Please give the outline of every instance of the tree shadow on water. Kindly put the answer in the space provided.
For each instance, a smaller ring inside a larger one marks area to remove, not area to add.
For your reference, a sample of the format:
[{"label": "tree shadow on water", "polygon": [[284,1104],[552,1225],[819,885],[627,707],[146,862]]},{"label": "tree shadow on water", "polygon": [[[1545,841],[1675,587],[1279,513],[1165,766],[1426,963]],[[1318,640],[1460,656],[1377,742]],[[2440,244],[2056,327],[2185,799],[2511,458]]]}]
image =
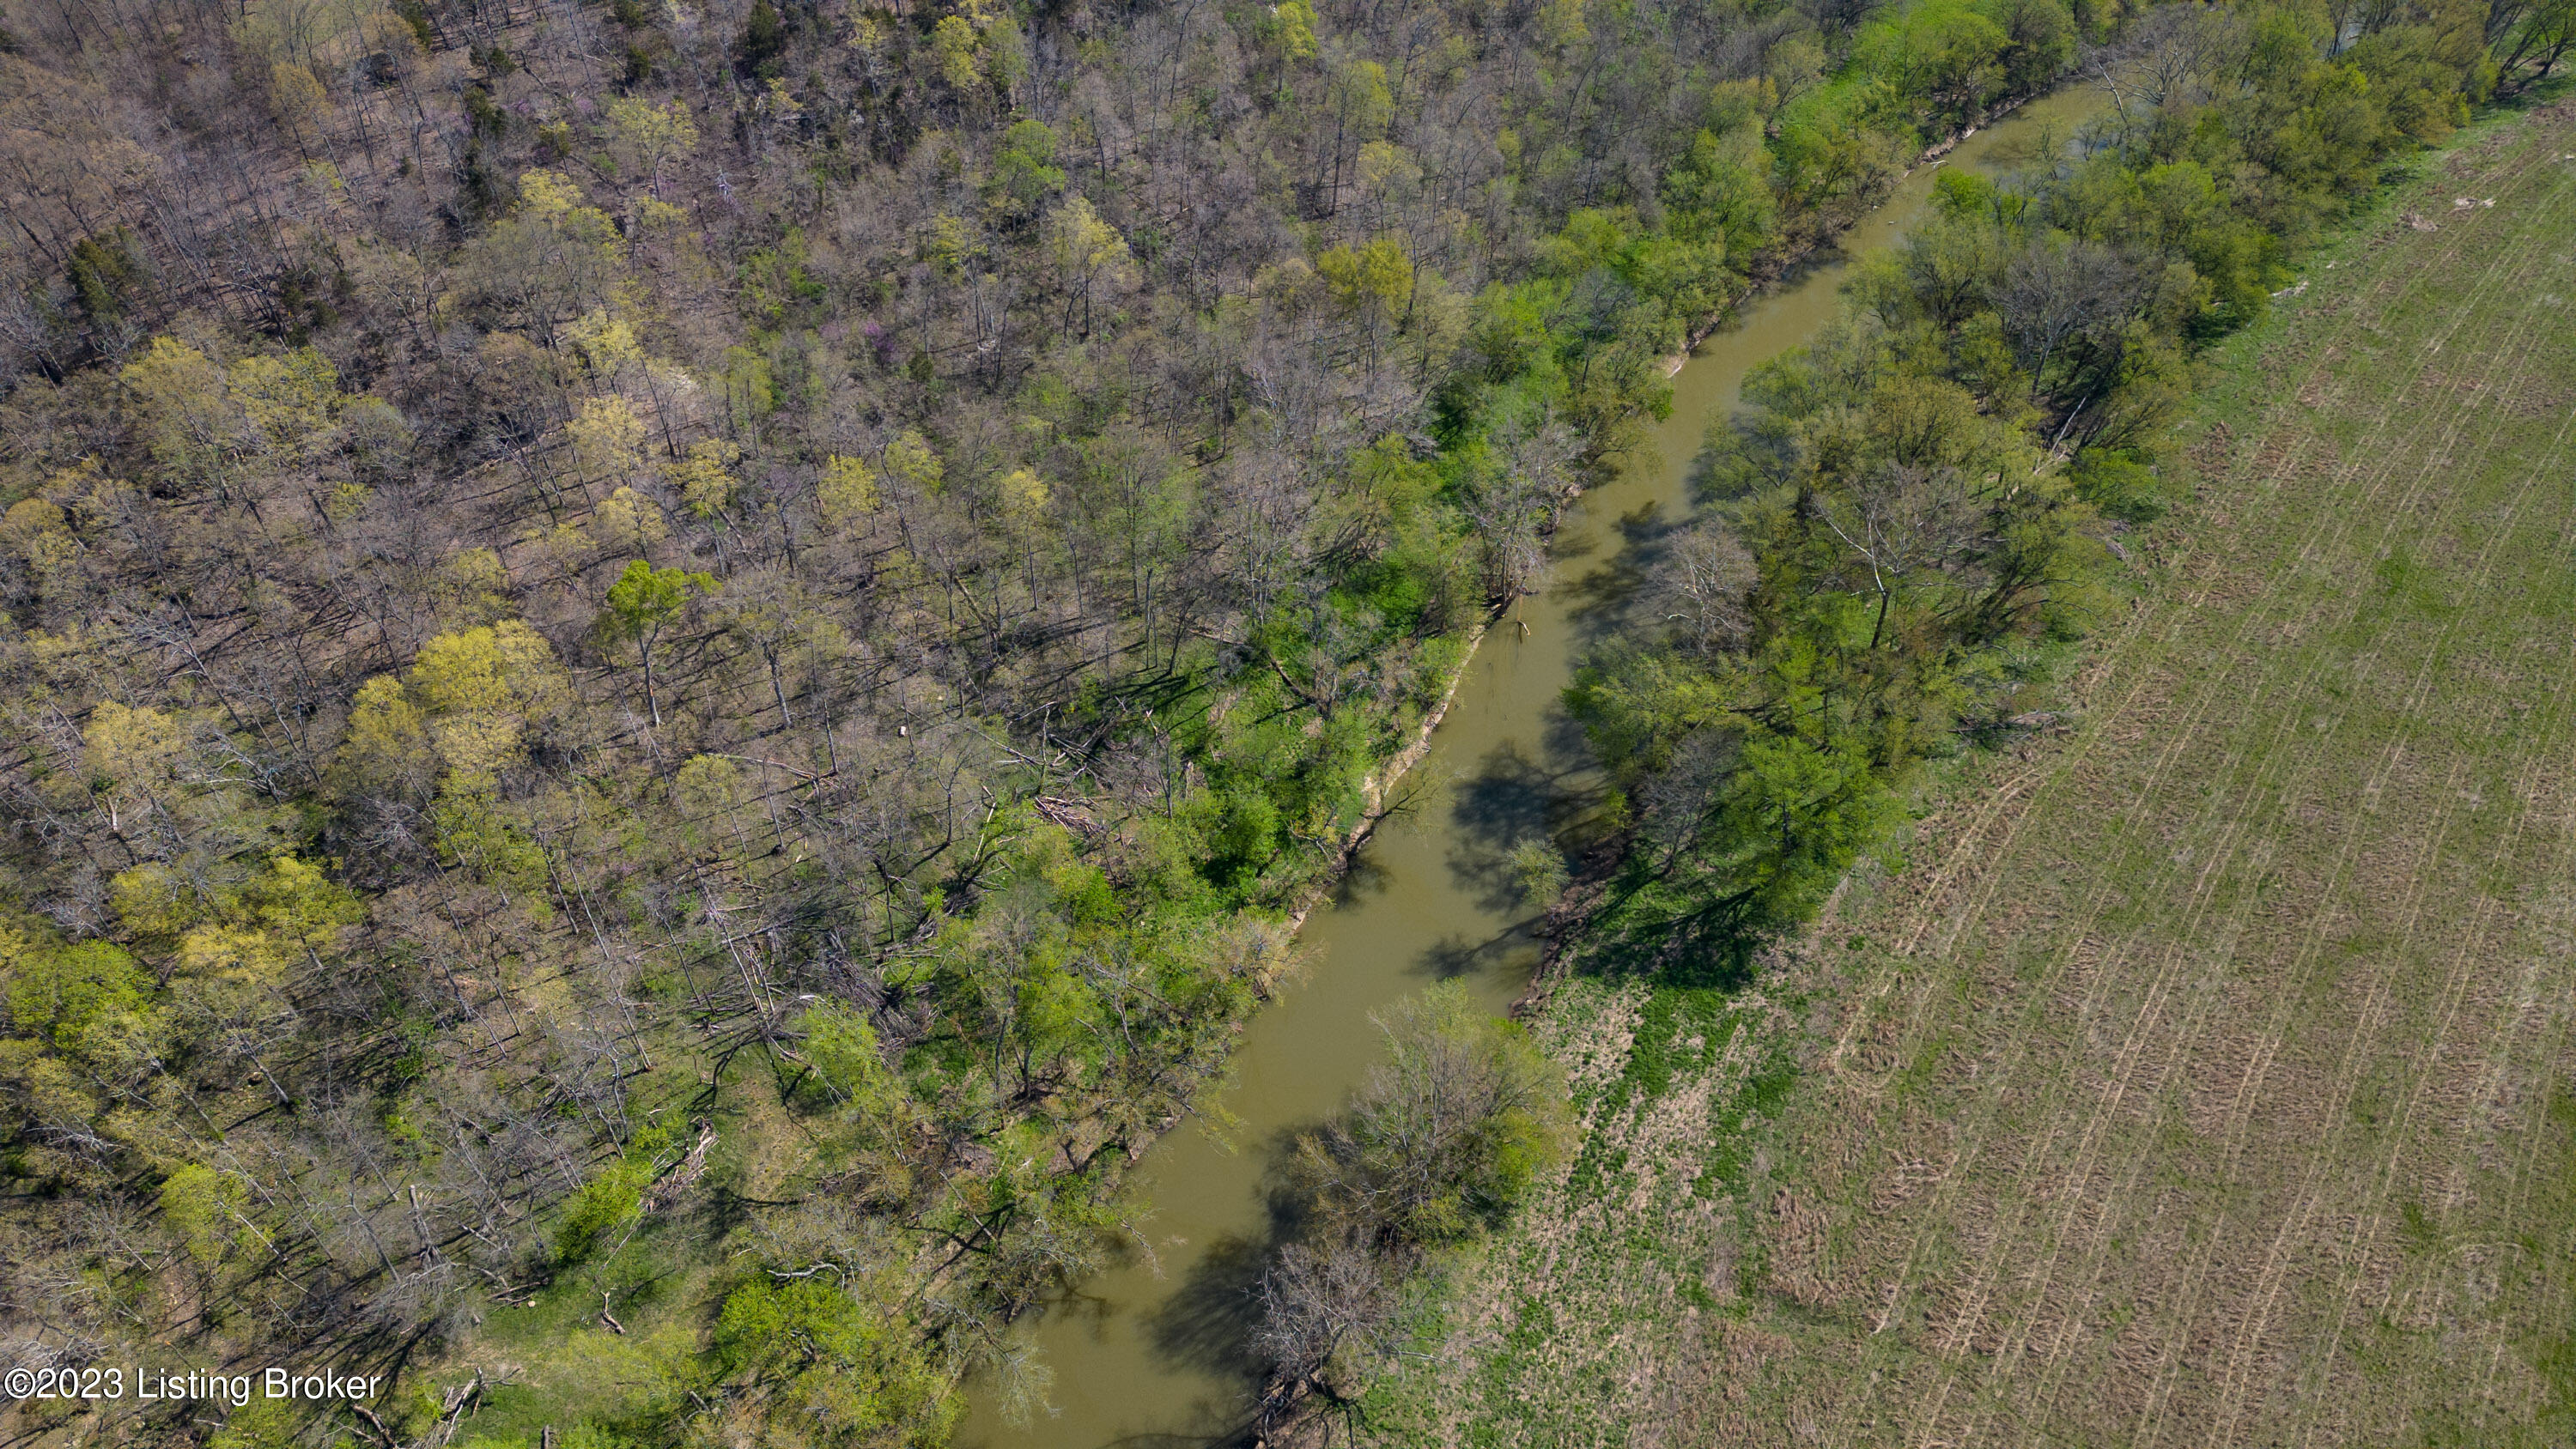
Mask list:
[{"label": "tree shadow on water", "polygon": [[1266,1221],[1257,1233],[1227,1235],[1210,1241],[1171,1293],[1141,1325],[1157,1359],[1170,1369],[1209,1376],[1237,1386],[1236,1393],[1211,1395],[1191,1407],[1186,1430],[1126,1437],[1113,1442],[1122,1449],[1174,1449],[1237,1445],[1251,1441],[1254,1403],[1270,1367],[1253,1344],[1262,1317],[1261,1282],[1280,1249],[1305,1226],[1296,1207],[1301,1198],[1288,1186],[1288,1171],[1299,1140],[1312,1125],[1279,1130],[1263,1145]]},{"label": "tree shadow on water", "polygon": [[1541,743],[1548,759],[1556,764],[1552,775],[1556,788],[1558,822],[1561,828],[1578,825],[1602,803],[1609,784],[1597,774],[1599,760],[1585,726],[1559,702],[1545,711],[1541,723]]},{"label": "tree shadow on water", "polygon": [[1559,823],[1567,801],[1563,785],[1569,772],[1551,769],[1526,755],[1517,743],[1507,741],[1488,751],[1473,770],[1453,786],[1452,822],[1460,836],[1503,848],[1533,835],[1548,833]]},{"label": "tree shadow on water", "polygon": [[1596,566],[1566,580],[1557,589],[1567,605],[1567,615],[1577,646],[1596,645],[1610,637],[1630,630],[1634,613],[1656,565],[1664,555],[1664,541],[1689,524],[1692,515],[1686,510],[1669,510],[1662,501],[1650,500],[1616,520],[1622,544]]},{"label": "tree shadow on water", "polygon": [[1349,856],[1338,880],[1334,882],[1330,901],[1334,909],[1350,908],[1387,893],[1394,883],[1394,875],[1365,848]]},{"label": "tree shadow on water", "polygon": [[1550,722],[1549,755],[1565,763],[1556,766],[1531,759],[1516,743],[1506,742],[1487,752],[1474,771],[1454,784],[1446,862],[1456,889],[1471,896],[1485,916],[1515,921],[1538,915],[1548,902],[1530,899],[1529,867],[1514,856],[1535,843],[1563,858],[1565,843],[1600,800],[1600,789],[1587,754],[1565,748],[1568,738]]},{"label": "tree shadow on water", "polygon": [[[1080,1324],[1088,1332],[1097,1335],[1118,1312],[1115,1301],[1086,1287],[1096,1279],[1090,1277],[1062,1284],[1042,1302],[1042,1310],[1047,1320]],[[1150,1260],[1150,1251],[1137,1238],[1121,1237],[1108,1244],[1096,1273],[1100,1275],[1125,1270]]]},{"label": "tree shadow on water", "polygon": [[1253,1235],[1228,1234],[1209,1243],[1175,1290],[1154,1312],[1147,1327],[1157,1357],[1171,1366],[1233,1379],[1255,1380],[1262,1367],[1250,1344],[1260,1317],[1259,1286],[1274,1250],[1270,1232]]},{"label": "tree shadow on water", "polygon": [[1479,942],[1452,935],[1422,952],[1413,970],[1441,981],[1494,972],[1516,954],[1534,955],[1540,947],[1532,928],[1533,920],[1518,923]]}]

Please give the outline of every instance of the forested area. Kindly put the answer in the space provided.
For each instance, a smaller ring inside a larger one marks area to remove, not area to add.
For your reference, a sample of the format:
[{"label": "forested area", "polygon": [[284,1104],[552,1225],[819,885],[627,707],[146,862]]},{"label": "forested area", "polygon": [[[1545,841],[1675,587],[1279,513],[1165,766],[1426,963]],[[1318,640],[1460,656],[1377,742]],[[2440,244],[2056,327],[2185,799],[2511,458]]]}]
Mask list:
[{"label": "forested area", "polygon": [[1621,783],[1626,848],[1593,902],[1584,950],[1611,964],[1685,963],[1703,979],[1728,980],[1762,938],[1805,920],[1859,857],[1896,849],[1909,794],[1928,761],[2068,723],[2051,703],[2069,648],[2122,602],[2111,576],[2127,530],[2162,515],[2172,500],[2157,447],[2192,390],[2196,353],[2259,316],[2303,247],[2372,196],[2390,159],[2443,136],[2500,87],[2526,88],[2555,70],[2576,22],[2567,6],[2505,4],[2168,6],[2146,12],[2086,65],[2110,107],[2064,156],[2045,157],[2000,183],[1962,171],[1937,179],[1935,215],[1855,278],[1843,316],[1816,345],[1763,366],[1747,383],[1747,412],[1711,426],[1701,514],[1666,546],[1651,588],[1661,635],[1619,639],[1588,665],[1568,699]]},{"label": "forested area", "polygon": [[[995,1325],[1116,1241],[1115,1170],[1220,1067],[1229,1030],[1287,962],[1280,913],[1331,868],[1376,766],[1416,726],[1485,605],[1528,584],[1549,510],[1658,398],[1657,359],[1771,252],[1831,231],[1932,126],[2064,63],[2070,28],[2046,6],[1868,96],[1873,131],[1822,80],[1851,16],[1682,10],[830,9],[826,7],[144,6],[13,9],[7,21],[7,436],[9,1331],[20,1362],[329,1360],[403,1375],[374,1418],[255,1405],[220,1430],[228,1444],[507,1436],[514,1360],[598,1443],[743,1431],[781,1442],[933,1440],[953,1416],[955,1374],[996,1351]],[[222,1415],[167,1405],[146,1432],[202,1437]]]},{"label": "forested area", "polygon": [[[7,880],[0,902],[0,1294],[11,1365],[333,1365],[397,1376],[378,1406],[22,1403],[20,1427],[222,1444],[560,1442],[936,1443],[954,1420],[956,1377],[1006,1352],[998,1326],[1122,1240],[1118,1170],[1221,1072],[1232,1028],[1290,966],[1285,916],[1326,878],[1489,607],[1532,585],[1552,511],[1662,404],[1661,358],[1756,278],[1853,218],[1927,139],[2066,70],[2119,14],[2044,0],[1794,4],[1062,5],[446,0],[11,0],[0,15],[0,568]],[[2094,301],[2034,359],[1973,266],[1954,329],[1900,276],[1836,373],[1782,371],[1816,405],[1743,454],[1751,499],[1902,366],[1924,417],[1908,465],[1950,482],[2062,421],[2076,460],[2028,489],[2029,558],[2086,535],[2078,503],[2137,491],[2113,417],[2144,417],[2194,334],[2259,298],[2271,235],[2315,222],[2390,143],[2450,115],[2458,17],[2374,16],[2332,66],[2303,20],[2247,29],[2309,88],[2276,115],[2189,68],[2136,110],[2132,158],[2167,157],[2180,258],[2108,333]],[[2083,297],[2138,284],[2132,232],[2081,233],[2130,203],[2100,159],[2037,194],[1958,196],[1955,248],[1990,227]],[[1835,683],[1793,762],[1887,777],[1948,718],[1960,684],[1870,692]],[[1919,650],[1853,649],[1848,599],[1761,636],[1853,679],[1932,679]],[[1849,558],[1744,533],[1776,567],[1755,600],[1851,595]],[[2056,615],[2052,586],[1956,583],[1984,648]],[[1955,566],[1893,568],[1891,639],[1930,639]],[[1655,667],[1717,680],[1752,658],[1721,600],[1709,631]],[[1620,758],[1658,766],[1726,733],[1652,723]],[[2567,39],[2516,10],[2526,69]]]}]

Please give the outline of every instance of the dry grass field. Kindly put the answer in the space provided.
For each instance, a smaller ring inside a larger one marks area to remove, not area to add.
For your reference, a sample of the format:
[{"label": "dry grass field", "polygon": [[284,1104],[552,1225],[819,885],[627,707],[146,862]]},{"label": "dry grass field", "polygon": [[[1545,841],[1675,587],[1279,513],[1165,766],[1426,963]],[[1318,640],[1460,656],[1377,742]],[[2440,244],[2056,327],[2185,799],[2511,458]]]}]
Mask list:
[{"label": "dry grass field", "polygon": [[1565,1188],[1448,1282],[1431,1352],[1370,1395],[1361,1442],[1474,1445],[2336,1446],[2576,1444],[2576,538],[2576,102],[2481,126],[2419,163],[2382,215],[2312,261],[2306,291],[2230,346],[2187,434],[2195,500],[2127,545],[2145,581],[2068,693],[2083,721],[2071,736],[1980,758],[1918,827],[1907,868],[1843,897],[1749,992],[1570,981],[1540,1026],[1575,1072],[1590,1134]]}]

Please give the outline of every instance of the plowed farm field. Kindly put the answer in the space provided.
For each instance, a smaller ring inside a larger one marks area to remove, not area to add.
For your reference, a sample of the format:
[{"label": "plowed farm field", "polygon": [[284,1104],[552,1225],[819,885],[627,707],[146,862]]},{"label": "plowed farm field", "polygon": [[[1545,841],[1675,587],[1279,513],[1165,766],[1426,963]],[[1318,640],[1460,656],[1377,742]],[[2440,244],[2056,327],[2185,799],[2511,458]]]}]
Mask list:
[{"label": "plowed farm field", "polygon": [[1367,1399],[1359,1441],[1432,1445],[2136,1446],[2576,1444],[2576,687],[2576,106],[2564,103],[2472,130],[2418,164],[2384,208],[2309,262],[2304,288],[2217,354],[2213,382],[2173,449],[2194,473],[2192,501],[2122,541],[2141,583],[2066,693],[2074,727],[1965,765],[1892,873],[1848,883],[1821,925],[1740,990],[1570,979],[1538,1024],[1576,1078],[1588,1138],[1565,1183],[1523,1225],[1453,1272],[1413,1361]]}]

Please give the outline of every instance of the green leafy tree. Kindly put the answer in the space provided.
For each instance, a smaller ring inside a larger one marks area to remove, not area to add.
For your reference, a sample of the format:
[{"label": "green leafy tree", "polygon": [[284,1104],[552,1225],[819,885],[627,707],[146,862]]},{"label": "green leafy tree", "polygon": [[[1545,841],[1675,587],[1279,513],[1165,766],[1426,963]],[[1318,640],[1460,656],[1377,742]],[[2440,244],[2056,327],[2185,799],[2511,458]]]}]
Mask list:
[{"label": "green leafy tree", "polygon": [[135,405],[143,432],[155,458],[172,473],[195,481],[215,477],[243,434],[243,422],[226,384],[224,370],[195,348],[169,337],[158,337],[141,355],[122,369],[117,378]]},{"label": "green leafy tree", "polygon": [[630,642],[637,652],[642,674],[642,690],[654,726],[661,724],[654,679],[655,652],[666,627],[684,612],[693,597],[719,592],[721,584],[713,575],[667,566],[658,570],[642,559],[631,562],[609,590],[604,620],[617,636]]},{"label": "green leafy tree", "polygon": [[961,1407],[950,1377],[934,1366],[904,1301],[908,1295],[893,1275],[882,1272],[787,1277],[753,1276],[727,1296],[713,1331],[714,1349],[730,1383],[766,1408],[771,1421],[796,1425],[801,1443],[855,1445],[944,1443]]},{"label": "green leafy tree", "polygon": [[1046,199],[1065,186],[1065,172],[1055,164],[1058,145],[1058,135],[1042,121],[1026,119],[1012,123],[997,148],[985,193],[994,209],[1016,220],[1035,215]]},{"label": "green leafy tree", "polygon": [[607,131],[616,157],[625,169],[650,176],[653,196],[659,199],[665,195],[665,166],[694,152],[700,136],[686,104],[676,99],[657,106],[633,97],[618,97],[608,104]]},{"label": "green leafy tree", "polygon": [[746,18],[737,49],[740,67],[744,73],[765,79],[775,74],[779,58],[785,51],[789,38],[786,22],[772,0],[755,0]]},{"label": "green leafy tree", "polygon": [[1342,1231],[1392,1248],[1435,1247],[1463,1242],[1499,1224],[1530,1195],[1568,1145],[1570,1122],[1561,1074],[1517,1025],[1481,1010],[1457,983],[1446,983],[1375,1016],[1388,1051],[1338,1119],[1299,1142],[1296,1172],[1305,1190]]}]

